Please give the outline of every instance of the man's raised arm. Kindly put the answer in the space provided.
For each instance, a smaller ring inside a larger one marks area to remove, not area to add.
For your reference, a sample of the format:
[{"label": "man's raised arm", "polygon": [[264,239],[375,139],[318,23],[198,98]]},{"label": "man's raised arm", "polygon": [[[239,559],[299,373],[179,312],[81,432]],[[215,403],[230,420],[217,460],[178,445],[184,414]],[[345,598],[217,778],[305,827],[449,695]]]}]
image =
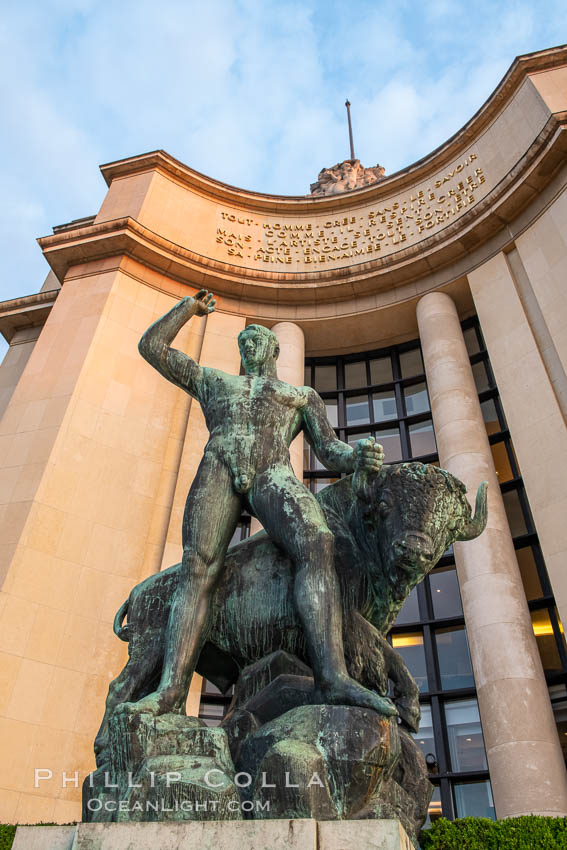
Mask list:
[{"label": "man's raised arm", "polygon": [[338,439],[328,420],[324,403],[316,391],[309,389],[308,402],[302,410],[307,440],[312,446],[318,458],[327,469],[338,472],[352,473],[357,468],[373,472],[379,471],[384,458],[382,447],[371,438],[359,440],[355,449]]},{"label": "man's raised arm", "polygon": [[193,297],[189,296],[184,298],[146,330],[139,342],[138,349],[144,359],[170,381],[196,397],[202,371],[199,366],[192,358],[178,350],[171,348],[170,344],[181,329],[193,315],[205,316],[214,311],[216,302],[212,294],[206,290],[201,290]]}]

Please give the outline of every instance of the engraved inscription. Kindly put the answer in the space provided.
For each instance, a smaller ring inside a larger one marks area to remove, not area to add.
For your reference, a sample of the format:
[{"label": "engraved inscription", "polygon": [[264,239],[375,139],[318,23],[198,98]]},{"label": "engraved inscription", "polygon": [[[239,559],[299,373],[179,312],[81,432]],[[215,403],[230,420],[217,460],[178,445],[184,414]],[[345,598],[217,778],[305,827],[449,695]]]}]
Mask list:
[{"label": "engraved inscription", "polygon": [[243,214],[233,210],[220,210],[220,221],[215,234],[216,242],[229,262],[255,267],[282,266],[287,271],[298,271],[325,264],[338,267],[346,262],[364,262],[384,254],[388,254],[417,242],[447,225],[486,193],[486,176],[474,152],[421,188],[403,197],[393,198],[376,207],[361,207],[337,218],[316,217],[287,219],[261,218]]}]

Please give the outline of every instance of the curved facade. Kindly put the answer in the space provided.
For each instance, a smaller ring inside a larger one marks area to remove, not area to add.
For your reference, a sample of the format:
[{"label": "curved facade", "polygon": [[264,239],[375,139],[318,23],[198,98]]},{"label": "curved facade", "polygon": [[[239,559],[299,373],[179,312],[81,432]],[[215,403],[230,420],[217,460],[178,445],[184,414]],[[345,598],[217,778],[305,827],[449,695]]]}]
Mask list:
[{"label": "curved facade", "polygon": [[[424,717],[421,736],[445,814],[490,813],[493,798],[496,816],[567,813],[567,777],[558,731],[567,736],[567,658],[560,619],[567,620],[567,428],[567,306],[563,283],[567,273],[567,47],[519,57],[489,100],[460,132],[425,159],[371,186],[329,197],[280,197],[246,192],[204,177],[160,151],[101,166],[109,190],[97,215],[60,226],[39,242],[52,271],[40,293],[0,305],[0,328],[12,346],[0,371],[0,442],[2,523],[0,619],[1,723],[0,821],[69,821],[79,817],[80,782],[92,765],[92,744],[109,681],[125,659],[110,626],[115,612],[135,581],[180,559],[181,510],[207,435],[199,406],[148,368],[135,348],[143,329],[184,295],[206,286],[217,294],[217,312],[186,327],[177,342],[204,365],[238,371],[237,333],[250,321],[273,327],[281,342],[280,377],[321,390],[342,439],[375,432],[391,460],[414,457],[442,463],[474,492],[481,480],[489,479],[489,527],[480,539],[450,552],[401,613],[391,638],[422,682]],[[294,468],[314,489],[333,476],[317,468],[299,443],[293,447]],[[193,710],[201,695],[197,682],[191,696]]]}]

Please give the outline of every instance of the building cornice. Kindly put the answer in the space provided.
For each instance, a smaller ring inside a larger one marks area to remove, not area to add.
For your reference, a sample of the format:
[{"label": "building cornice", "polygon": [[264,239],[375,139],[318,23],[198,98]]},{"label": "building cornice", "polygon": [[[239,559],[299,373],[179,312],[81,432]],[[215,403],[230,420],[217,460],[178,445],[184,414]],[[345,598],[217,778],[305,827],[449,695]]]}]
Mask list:
[{"label": "building cornice", "polygon": [[67,229],[59,229],[52,235],[38,240],[48,262],[61,283],[72,266],[121,254],[125,254],[178,281],[192,285],[206,286],[221,294],[256,301],[279,301],[305,303],[335,301],[400,286],[453,262],[461,260],[508,225],[540,193],[567,158],[567,115],[554,115],[549,119],[528,150],[509,173],[479,202],[442,229],[410,246],[370,261],[332,269],[292,273],[266,271],[262,268],[240,267],[201,255],[160,235],[130,216]]},{"label": "building cornice", "polygon": [[9,344],[17,331],[26,328],[39,327],[44,324],[61,289],[43,291],[30,295],[0,302],[0,332]]},{"label": "building cornice", "polygon": [[357,202],[379,203],[382,199],[427,179],[460,156],[481,133],[494,121],[528,76],[567,65],[567,46],[561,46],[517,57],[502,80],[488,99],[468,122],[448,140],[428,155],[407,167],[385,178],[375,185],[327,197],[273,195],[249,191],[218,181],[190,168],[163,150],[158,150],[101,165],[101,171],[108,186],[115,180],[151,171],[157,171],[175,180],[198,194],[231,205],[269,214],[323,213],[327,211],[339,212]]}]

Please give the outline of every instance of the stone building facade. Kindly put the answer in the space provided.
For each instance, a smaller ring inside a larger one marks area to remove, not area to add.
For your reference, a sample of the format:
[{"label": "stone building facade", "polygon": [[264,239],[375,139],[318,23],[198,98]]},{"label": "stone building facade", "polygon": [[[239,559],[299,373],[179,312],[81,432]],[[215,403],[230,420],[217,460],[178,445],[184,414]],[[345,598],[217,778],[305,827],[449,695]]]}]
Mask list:
[{"label": "stone building facade", "polygon": [[[431,814],[566,814],[567,655],[561,622],[567,621],[567,192],[567,48],[557,48],[517,58],[492,96],[464,128],[431,155],[374,185],[329,196],[274,196],[243,191],[205,177],[160,150],[101,166],[109,190],[97,215],[54,228],[53,234],[39,240],[51,271],[40,293],[0,304],[0,329],[11,345],[0,371],[0,822],[70,821],[80,817],[80,782],[93,765],[92,746],[109,682],[124,663],[126,648],[111,632],[114,614],[136,581],[179,560],[182,509],[207,436],[199,405],[154,372],[136,353],[142,331],[181,297],[205,286],[215,292],[219,309],[206,319],[193,318],[176,343],[202,364],[234,372],[240,368],[236,337],[248,322],[266,324],[281,338],[280,377],[296,384],[310,383],[322,393],[336,431],[346,442],[372,432],[385,448],[388,461],[415,457],[440,464],[461,478],[473,494],[481,480],[489,480],[489,525],[479,540],[455,547],[407,602],[391,635],[423,690],[423,723],[418,739],[427,755],[436,789]],[[333,479],[298,441],[293,448],[294,469],[314,491]],[[214,722],[222,715],[224,699],[196,677],[189,706]],[[246,535],[255,524],[243,516],[239,534]]]}]

